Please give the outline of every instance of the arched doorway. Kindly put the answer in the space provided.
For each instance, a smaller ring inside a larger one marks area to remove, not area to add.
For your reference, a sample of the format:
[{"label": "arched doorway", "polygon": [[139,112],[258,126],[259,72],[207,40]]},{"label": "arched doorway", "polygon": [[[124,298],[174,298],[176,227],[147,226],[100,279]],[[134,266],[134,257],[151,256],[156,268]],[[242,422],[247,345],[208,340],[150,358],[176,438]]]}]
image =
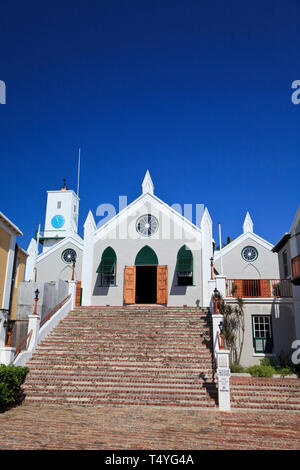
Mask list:
[{"label": "arched doorway", "polygon": [[135,260],[136,272],[136,303],[148,304],[157,302],[157,273],[158,259],[156,254],[154,250],[148,246],[144,246],[138,253]]}]

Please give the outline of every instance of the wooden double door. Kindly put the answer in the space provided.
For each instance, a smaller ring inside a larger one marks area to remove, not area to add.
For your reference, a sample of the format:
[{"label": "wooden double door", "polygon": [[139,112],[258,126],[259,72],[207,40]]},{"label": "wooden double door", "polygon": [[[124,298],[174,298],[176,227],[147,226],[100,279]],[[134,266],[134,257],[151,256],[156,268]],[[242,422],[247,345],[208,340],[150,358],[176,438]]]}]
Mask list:
[{"label": "wooden double door", "polygon": [[162,265],[152,266],[147,265],[143,266],[125,266],[124,273],[124,304],[147,303],[167,304],[168,300],[168,265]]}]

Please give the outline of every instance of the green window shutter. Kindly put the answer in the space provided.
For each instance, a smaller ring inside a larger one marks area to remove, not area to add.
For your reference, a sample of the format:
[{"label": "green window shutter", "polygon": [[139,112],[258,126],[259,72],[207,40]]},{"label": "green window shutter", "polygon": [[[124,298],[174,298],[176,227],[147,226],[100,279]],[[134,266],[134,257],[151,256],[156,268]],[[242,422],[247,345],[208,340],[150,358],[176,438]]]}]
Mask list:
[{"label": "green window shutter", "polygon": [[96,271],[98,273],[107,274],[111,274],[114,272],[116,265],[116,255],[114,250],[110,247],[109,247],[104,250],[104,251],[99,265]]},{"label": "green window shutter", "polygon": [[104,260],[101,260],[96,272],[99,273],[111,274],[114,270],[115,262],[113,259],[108,259]]},{"label": "green window shutter", "polygon": [[193,259],[192,252],[184,245],[179,251],[177,257],[176,271],[179,272],[185,272],[183,273],[189,272],[193,273]]},{"label": "green window shutter", "polygon": [[158,265],[158,259],[156,254],[153,249],[152,249],[148,246],[144,246],[138,253],[135,260],[135,265]]}]

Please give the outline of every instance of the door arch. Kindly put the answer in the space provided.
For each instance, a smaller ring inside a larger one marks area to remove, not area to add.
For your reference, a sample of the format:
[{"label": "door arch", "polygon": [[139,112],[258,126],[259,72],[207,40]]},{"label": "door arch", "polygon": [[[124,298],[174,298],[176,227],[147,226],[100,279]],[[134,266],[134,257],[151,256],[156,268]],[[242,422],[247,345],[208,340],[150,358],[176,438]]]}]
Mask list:
[{"label": "door arch", "polygon": [[146,244],[137,254],[135,260],[135,264],[136,266],[143,265],[150,265],[155,266],[159,265],[157,256],[155,252],[152,248],[147,245]]}]

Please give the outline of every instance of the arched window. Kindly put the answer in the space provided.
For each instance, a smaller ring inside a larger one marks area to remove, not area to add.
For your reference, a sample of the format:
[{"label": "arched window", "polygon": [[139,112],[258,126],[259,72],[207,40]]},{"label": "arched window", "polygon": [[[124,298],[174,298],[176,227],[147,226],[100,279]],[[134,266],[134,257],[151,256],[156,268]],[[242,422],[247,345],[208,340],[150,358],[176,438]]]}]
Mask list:
[{"label": "arched window", "polygon": [[146,245],[139,251],[136,257],[135,261],[135,265],[158,265],[158,259],[156,254],[153,249]]},{"label": "arched window", "polygon": [[191,251],[185,245],[180,248],[178,252],[177,257],[176,271],[177,273],[178,285],[182,286],[193,285],[193,256]]},{"label": "arched window", "polygon": [[112,286],[116,285],[116,261],[117,259],[115,251],[110,247],[107,247],[103,252],[100,263],[98,267],[96,272],[100,275],[100,286]]}]

